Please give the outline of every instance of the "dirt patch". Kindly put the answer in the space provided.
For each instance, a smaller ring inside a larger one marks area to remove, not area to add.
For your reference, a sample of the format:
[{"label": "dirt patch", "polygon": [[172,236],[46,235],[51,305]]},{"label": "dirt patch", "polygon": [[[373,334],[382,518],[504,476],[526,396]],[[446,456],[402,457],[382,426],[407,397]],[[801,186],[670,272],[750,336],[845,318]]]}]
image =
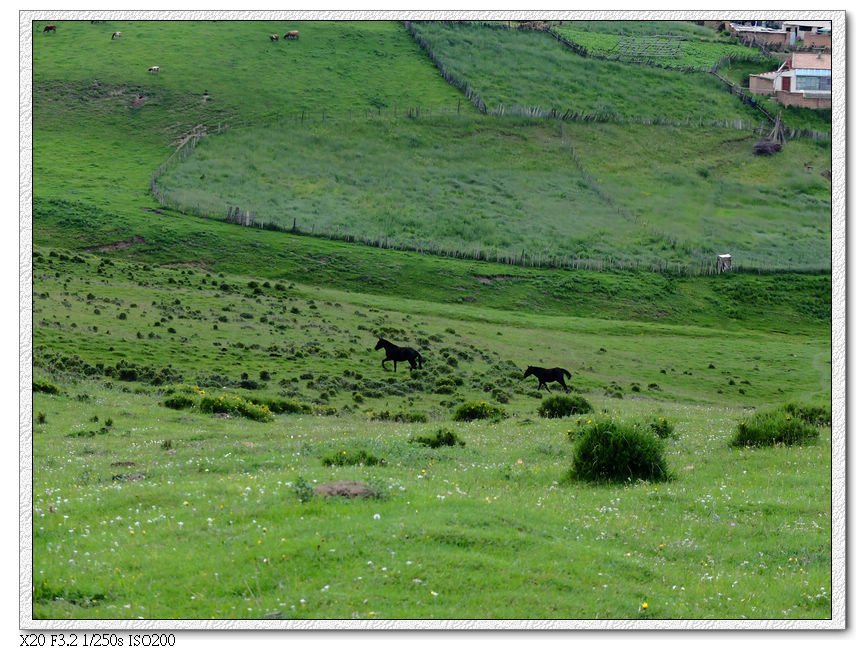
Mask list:
[{"label": "dirt patch", "polygon": [[122,474],[114,475],[112,478],[113,481],[121,481],[128,482],[142,480],[146,477],[143,473],[133,473],[131,474]]},{"label": "dirt patch", "polygon": [[90,252],[108,252],[120,250],[133,246],[146,243],[146,240],[142,237],[137,235],[128,239],[102,245],[85,248],[85,251]]},{"label": "dirt patch", "polygon": [[113,467],[127,467],[125,468],[133,467],[137,464],[131,461],[119,461],[117,462],[111,463],[112,468]]},{"label": "dirt patch", "polygon": [[202,259],[194,260],[179,262],[174,262],[163,264],[162,267],[167,268],[185,268],[204,269],[208,269],[213,265],[210,261]]},{"label": "dirt patch", "polygon": [[497,281],[507,281],[516,280],[520,278],[518,276],[503,274],[498,274],[494,275],[476,275],[474,276],[476,280],[483,284],[491,284]]},{"label": "dirt patch", "polygon": [[146,212],[156,214],[163,216],[171,216],[166,213],[166,212],[162,210],[157,208],[147,207],[142,207],[141,209]]},{"label": "dirt patch", "polygon": [[315,493],[321,496],[338,496],[350,498],[367,498],[375,496],[376,492],[373,488],[366,484],[358,481],[349,481],[345,480],[319,485],[315,487]]}]

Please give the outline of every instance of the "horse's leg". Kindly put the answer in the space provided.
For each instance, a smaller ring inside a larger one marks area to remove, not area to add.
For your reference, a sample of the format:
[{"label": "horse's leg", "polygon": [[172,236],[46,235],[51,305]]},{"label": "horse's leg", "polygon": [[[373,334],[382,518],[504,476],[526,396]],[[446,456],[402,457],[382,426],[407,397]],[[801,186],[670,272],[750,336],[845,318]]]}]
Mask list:
[{"label": "horse's leg", "polygon": [[563,387],[566,393],[569,393],[570,391],[564,380],[565,379],[559,379],[559,382]]},{"label": "horse's leg", "polygon": [[385,365],[387,361],[387,359],[383,359],[381,362],[381,364],[383,368],[386,372],[387,369],[387,366]]},{"label": "horse's leg", "polygon": [[394,368],[394,372],[398,371],[397,370],[397,361],[395,358],[393,361]]}]

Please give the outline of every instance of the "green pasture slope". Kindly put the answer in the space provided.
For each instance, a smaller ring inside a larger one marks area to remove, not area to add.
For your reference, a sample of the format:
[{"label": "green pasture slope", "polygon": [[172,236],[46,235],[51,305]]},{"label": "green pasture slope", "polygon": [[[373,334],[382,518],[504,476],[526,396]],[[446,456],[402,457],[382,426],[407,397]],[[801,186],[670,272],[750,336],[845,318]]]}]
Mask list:
[{"label": "green pasture slope", "polygon": [[[215,273],[193,267],[172,268],[47,249],[35,258],[34,378],[41,391],[34,394],[34,607],[37,618],[635,618],[822,618],[829,614],[829,431],[813,446],[736,451],[728,445],[737,421],[750,409],[795,399],[824,403],[829,391],[828,351],[822,337],[552,316],[406,300]],[[675,481],[594,487],[569,480],[571,418],[549,421],[537,416],[541,395],[521,373],[527,359],[573,370],[572,384],[594,407],[619,417],[668,417],[677,430],[666,449]],[[188,392],[198,399],[233,395],[270,406],[275,414],[269,423],[166,407],[169,398]],[[385,372],[372,345],[378,333],[419,346],[426,358],[423,372]],[[379,497],[361,502],[298,499],[298,485],[360,479],[376,487]],[[453,412],[465,400],[484,400],[505,410],[505,421],[456,424]],[[443,429],[457,435],[465,445],[431,449],[411,440]],[[380,460],[373,466],[326,466],[327,459],[363,455]]]},{"label": "green pasture slope", "polygon": [[[374,111],[356,120],[300,118],[295,114],[275,125],[240,128],[200,144],[192,156],[157,179],[167,205],[189,212],[223,219],[231,207],[253,212],[257,221],[299,231],[421,250],[507,261],[537,258],[546,263],[582,266],[605,259],[649,268],[696,269],[710,264],[718,252],[730,252],[741,266],[768,269],[825,270],[830,266],[829,228],[830,182],[820,173],[830,169],[828,141],[794,140],[781,156],[765,160],[750,152],[757,137],[751,129],[637,124],[555,123],[549,121],[442,114],[433,110],[412,119]],[[573,80],[580,75],[617,93],[629,110],[656,111],[653,118],[685,122],[706,119],[715,106],[726,107],[726,118],[749,113],[743,105],[725,91],[721,82],[703,73],[686,73],[634,65],[600,69],[606,62],[578,57],[545,34],[508,31],[479,26],[422,24],[417,29],[458,76],[465,77],[490,106],[499,91],[502,103],[534,105],[553,100],[561,110],[602,93]],[[725,44],[688,41],[707,60],[719,61],[723,53],[706,47],[750,49]],[[500,90],[484,84],[498,75],[504,85]],[[529,76],[529,69],[541,70],[542,83]],[[651,86],[663,90],[663,98],[652,96]]]},{"label": "green pasture slope", "polygon": [[[829,167],[827,146],[800,140],[790,142],[783,156],[769,160],[751,155],[754,134],[740,130],[576,123],[564,126],[515,118],[435,117],[410,120],[375,119],[350,125],[288,123],[276,131],[270,128],[237,129],[199,144],[193,156],[158,179],[169,204],[189,212],[224,219],[230,205],[254,212],[257,220],[302,232],[344,236],[429,251],[446,251],[469,255],[480,250],[494,259],[517,260],[524,256],[583,265],[600,260],[626,261],[642,268],[697,268],[711,262],[719,251],[730,252],[741,266],[776,269],[823,270],[830,267],[829,225],[829,181],[818,172]],[[304,153],[288,157],[282,153],[294,146]]]},{"label": "green pasture slope", "polygon": [[689,74],[646,66],[630,66],[618,62],[580,57],[543,32],[493,29],[475,25],[422,22],[414,24],[421,36],[427,40],[445,64],[458,76],[465,79],[483,99],[488,108],[517,106],[578,111],[598,118],[696,125],[740,121],[759,123],[759,117],[745,108],[739,100],[725,92],[719,81],[703,74]]},{"label": "green pasture slope", "polygon": [[[151,175],[195,124],[232,127],[223,135],[207,137],[200,152],[231,143],[231,154],[256,165],[259,177],[275,173],[254,160],[272,142],[315,142],[315,158],[286,146],[284,156],[326,168],[343,138],[344,158],[357,152],[420,179],[422,166],[407,153],[466,166],[436,200],[464,192],[454,211],[491,196],[471,186],[485,180],[461,140],[474,137],[497,159],[520,134],[531,154],[525,182],[559,184],[557,146],[568,140],[593,199],[611,219],[644,221],[670,207],[669,188],[695,184],[733,211],[725,186],[751,209],[758,205],[767,242],[779,261],[805,239],[805,223],[788,222],[792,249],[777,234],[785,199],[765,181],[772,167],[758,160],[738,169],[732,150],[747,146],[710,140],[713,150],[700,157],[697,138],[678,128],[649,132],[683,140],[697,180],[670,161],[658,169],[638,169],[651,137],[634,125],[569,125],[564,128],[467,116],[466,101],[440,77],[399,23],[60,23],[55,35],[34,24],[33,616],[38,619],[273,618],[827,619],[830,615],[830,430],[822,428],[817,442],[805,446],[733,449],[729,444],[738,422],[751,412],[792,402],[827,404],[830,392],[830,278],[825,274],[736,274],[696,278],[647,271],[587,272],[465,261],[233,225],[161,207],[148,192]],[[527,364],[562,365],[573,373],[570,385],[595,408],[587,417],[670,419],[675,435],[663,442],[673,480],[625,485],[575,483],[569,476],[576,418],[545,420],[537,411],[544,396],[522,372]],[[806,144],[794,141],[773,161],[800,184],[796,197],[819,216],[822,187],[795,173]],[[412,374],[403,363],[395,375],[372,348],[378,335],[419,348],[427,361]],[[311,488],[334,480],[364,480],[375,495],[362,500],[310,497]],[[455,422],[454,411],[477,400],[502,410],[497,421]],[[674,250],[715,217],[683,223],[679,240],[657,235],[657,246]],[[340,197],[319,193],[326,217],[351,215]],[[607,160],[605,143],[641,142],[646,149]],[[415,439],[450,432],[465,444],[430,448]],[[267,35],[300,28],[301,38],[271,44]],[[406,104],[439,111],[405,119]],[[306,120],[325,105],[329,115],[314,125]],[[519,200],[517,189],[502,191],[499,202]],[[680,201],[694,207],[696,199],[683,188]]]}]

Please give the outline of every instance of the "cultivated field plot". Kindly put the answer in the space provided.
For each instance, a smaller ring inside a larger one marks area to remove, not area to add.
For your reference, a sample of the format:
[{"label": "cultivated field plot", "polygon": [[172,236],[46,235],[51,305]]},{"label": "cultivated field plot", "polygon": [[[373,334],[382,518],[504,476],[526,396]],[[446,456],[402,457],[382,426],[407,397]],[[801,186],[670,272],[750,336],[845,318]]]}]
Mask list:
[{"label": "cultivated field plot", "polygon": [[232,205],[254,213],[258,222],[314,233],[435,252],[484,253],[490,258],[516,262],[524,258],[567,261],[610,260],[643,268],[697,268],[711,264],[717,252],[731,253],[742,266],[777,269],[829,269],[830,183],[820,172],[829,169],[829,147],[810,141],[791,141],[783,155],[768,160],[752,155],[753,134],[736,130],[584,124],[553,125],[539,120],[455,118],[364,120],[349,125],[289,123],[277,130],[241,129],[203,141],[190,158],[157,180],[172,207],[223,219]]},{"label": "cultivated field plot", "polygon": [[567,23],[552,26],[552,30],[576,44],[586,48],[590,55],[626,62],[642,63],[674,69],[708,71],[726,59],[760,62],[770,66],[776,60],[765,58],[759,50],[730,42],[714,42],[682,36],[673,36],[661,33],[656,34],[628,35],[589,30]]},{"label": "cultivated field plot", "polygon": [[[797,335],[567,318],[528,319],[519,313],[439,305],[371,296],[207,272],[196,268],[163,268],[48,250],[35,259],[34,351],[34,614],[36,618],[566,618],[825,618],[829,616],[829,433],[824,427],[813,444],[739,449],[729,445],[737,424],[751,409],[797,400],[822,404],[829,394],[828,347],[819,334]],[[596,410],[586,416],[670,420],[674,434],[663,442],[672,481],[593,485],[568,478],[578,418],[546,419],[537,412],[543,395],[520,374],[526,358],[572,368],[572,385]],[[422,371],[385,372],[371,344],[380,332],[418,347],[427,358]],[[314,488],[333,481],[361,481],[374,491],[366,500],[312,496]],[[453,417],[460,404],[481,401],[501,410],[503,419],[456,422]],[[456,444],[430,445],[444,431]]]},{"label": "cultivated field plot", "polygon": [[689,124],[693,125],[737,122],[759,124],[760,115],[745,108],[739,100],[727,92],[723,84],[709,75],[692,74],[581,57],[564,47],[548,34],[539,32],[497,29],[476,25],[423,22],[413,24],[453,74],[467,82],[481,97],[491,112],[498,108],[531,107],[579,112],[591,119]]},{"label": "cultivated field plot", "polygon": [[618,35],[628,37],[663,36],[675,38],[708,42],[730,42],[725,37],[708,27],[687,21],[651,20],[614,20],[583,20],[579,21],[555,21],[550,24],[554,27],[564,27],[584,32],[589,32]]}]

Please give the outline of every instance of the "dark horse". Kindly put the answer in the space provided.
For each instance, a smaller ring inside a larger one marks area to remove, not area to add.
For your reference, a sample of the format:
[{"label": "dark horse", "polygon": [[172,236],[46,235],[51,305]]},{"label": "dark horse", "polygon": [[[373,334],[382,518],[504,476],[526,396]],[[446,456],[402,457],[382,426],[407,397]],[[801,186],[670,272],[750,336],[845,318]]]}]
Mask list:
[{"label": "dark horse", "polygon": [[523,378],[533,375],[538,379],[539,383],[538,390],[543,387],[549,392],[553,392],[546,386],[546,382],[555,381],[561,384],[566,393],[570,391],[565,382],[564,377],[571,378],[571,374],[565,369],[556,367],[551,369],[529,366],[525,372]]},{"label": "dark horse", "polygon": [[56,32],[57,28],[55,24],[49,24],[44,27],[43,32],[43,33]]},{"label": "dark horse", "polygon": [[393,361],[394,369],[396,373],[398,361],[408,361],[412,370],[418,368],[422,368],[422,363],[423,359],[417,351],[409,347],[400,347],[380,337],[374,349],[377,350],[384,348],[386,356],[381,362],[384,369],[387,371],[386,362]]}]

